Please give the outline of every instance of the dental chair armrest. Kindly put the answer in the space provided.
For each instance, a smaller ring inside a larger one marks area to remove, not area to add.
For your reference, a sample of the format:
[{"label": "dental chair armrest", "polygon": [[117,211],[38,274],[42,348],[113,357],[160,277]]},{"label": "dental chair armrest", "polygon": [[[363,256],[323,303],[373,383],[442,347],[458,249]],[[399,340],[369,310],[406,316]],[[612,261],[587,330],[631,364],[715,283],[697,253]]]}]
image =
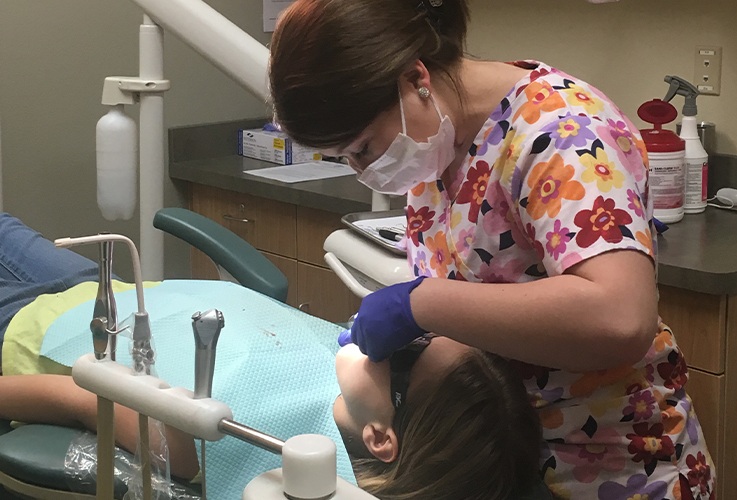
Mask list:
[{"label": "dental chair armrest", "polygon": [[[89,481],[71,480],[65,464],[67,454],[70,448],[86,432],[78,429],[42,424],[27,424],[0,436],[0,470],[3,474],[28,485],[65,492],[72,491],[78,493],[95,494],[94,475]],[[114,498],[122,498],[128,489],[120,478],[115,478]],[[132,460],[133,456],[125,452],[121,452]],[[44,497],[34,495],[33,498],[53,498],[49,496]],[[86,474],[82,469],[81,474]]]},{"label": "dental chair armrest", "polygon": [[242,285],[278,300],[282,302],[286,301],[288,286],[287,279],[281,271],[258,250],[231,231],[217,223],[195,212],[183,208],[170,207],[159,210],[155,215],[153,223],[154,227],[171,234],[185,241],[204,253],[225,270]]},{"label": "dental chair armrest", "polygon": [[[79,467],[88,465],[82,462],[69,465],[65,462],[73,444],[79,452],[86,451],[83,446],[90,441],[94,443],[94,438],[79,440],[87,432],[79,429],[43,424],[27,424],[0,436],[0,474],[6,476],[1,478],[3,483],[7,480],[23,483],[28,498],[48,499],[53,498],[70,498],[70,492],[85,494],[83,498],[89,498],[96,492],[96,475],[89,470],[79,470]],[[114,499],[124,499],[127,491],[126,479],[131,473],[123,464],[134,462],[134,456],[125,450],[116,449],[116,463],[120,461],[114,480]],[[174,490],[181,493],[183,498],[200,498],[201,492],[200,486],[189,481],[172,478]],[[0,498],[6,499],[5,491],[0,487]],[[25,495],[11,498],[26,498]],[[81,495],[74,495],[75,499]]]}]

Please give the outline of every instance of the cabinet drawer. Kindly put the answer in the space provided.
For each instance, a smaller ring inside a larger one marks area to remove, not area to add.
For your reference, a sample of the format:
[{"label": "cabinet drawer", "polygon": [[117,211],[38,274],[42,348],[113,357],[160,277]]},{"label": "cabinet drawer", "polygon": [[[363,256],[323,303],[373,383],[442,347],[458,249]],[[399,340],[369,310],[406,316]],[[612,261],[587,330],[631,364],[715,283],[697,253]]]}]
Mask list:
[{"label": "cabinet drawer", "polygon": [[341,221],[341,215],[334,213],[298,206],[297,209],[297,257],[299,261],[307,262],[322,267],[326,267],[323,246],[325,240],[334,230],[346,228]]},{"label": "cabinet drawer", "polygon": [[725,455],[726,451],[725,431],[726,415],[725,399],[726,395],[726,382],[725,375],[714,375],[695,369],[690,369],[686,390],[691,398],[709,450],[716,468],[717,486],[717,499],[724,498],[736,498],[735,483],[734,478],[728,478],[725,473],[728,467],[734,466],[734,458]]},{"label": "cabinet drawer", "polygon": [[296,209],[294,205],[202,185],[194,184],[192,188],[192,210],[208,217],[231,230],[260,250],[291,258],[296,258]]},{"label": "cabinet drawer", "polygon": [[345,323],[350,317],[358,311],[361,299],[352,294],[338,277],[331,270],[314,266],[299,261],[298,265],[297,292],[297,299],[300,309],[308,313],[336,323]]},{"label": "cabinet drawer", "polygon": [[686,390],[691,398],[705,437],[706,442],[713,459],[717,462],[719,457],[723,454],[723,443],[718,437],[724,433],[724,417],[725,375],[716,376],[696,369],[689,369],[689,379],[686,385]]},{"label": "cabinet drawer", "polygon": [[660,299],[659,304],[659,312],[665,324],[671,327],[678,343],[684,354],[688,366],[716,374],[725,373],[725,356],[727,316],[727,297],[700,293],[682,289],[665,286],[659,286]]}]

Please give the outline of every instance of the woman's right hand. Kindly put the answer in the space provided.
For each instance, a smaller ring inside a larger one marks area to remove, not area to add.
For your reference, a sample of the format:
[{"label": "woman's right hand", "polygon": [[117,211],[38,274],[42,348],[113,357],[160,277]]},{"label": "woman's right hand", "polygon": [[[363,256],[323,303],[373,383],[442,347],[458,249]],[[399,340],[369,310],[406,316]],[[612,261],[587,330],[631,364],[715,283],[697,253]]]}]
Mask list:
[{"label": "woman's right hand", "polygon": [[395,284],[375,291],[364,298],[351,328],[351,339],[370,360],[376,362],[386,359],[396,350],[404,346],[416,338],[428,333],[416,323],[410,305],[410,293],[423,282],[424,277],[420,277],[412,281]]}]

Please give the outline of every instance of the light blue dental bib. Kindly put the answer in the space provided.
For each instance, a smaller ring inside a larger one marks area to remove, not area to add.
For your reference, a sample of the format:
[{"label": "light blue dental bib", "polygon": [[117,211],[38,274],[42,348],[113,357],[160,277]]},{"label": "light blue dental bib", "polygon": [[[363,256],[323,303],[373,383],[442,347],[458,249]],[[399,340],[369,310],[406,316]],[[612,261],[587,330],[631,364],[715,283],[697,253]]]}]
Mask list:
[{"label": "light blue dental bib", "polygon": [[[144,291],[145,305],[150,317],[156,359],[155,370],[157,376],[171,385],[193,389],[195,349],[190,317],[195,312],[215,308],[223,312],[226,323],[218,340],[213,398],[226,402],[232,410],[235,420],[284,440],[297,434],[314,433],[326,435],[336,443],[338,451],[338,473],[342,478],[355,483],[348,456],[332,417],[332,405],[339,392],[334,365],[338,337],[341,327],[308,315],[253,291],[232,283],[213,281],[171,280]],[[227,436],[219,441],[207,445],[207,487],[210,498],[227,500],[239,498],[247,483],[260,473],[281,466],[281,457]],[[81,356],[93,350],[89,323],[92,317],[93,301],[89,301],[65,313],[47,330],[40,354],[70,367]],[[130,290],[116,295],[120,321],[137,310],[135,290]],[[128,339],[118,339],[117,362],[131,367]]]}]

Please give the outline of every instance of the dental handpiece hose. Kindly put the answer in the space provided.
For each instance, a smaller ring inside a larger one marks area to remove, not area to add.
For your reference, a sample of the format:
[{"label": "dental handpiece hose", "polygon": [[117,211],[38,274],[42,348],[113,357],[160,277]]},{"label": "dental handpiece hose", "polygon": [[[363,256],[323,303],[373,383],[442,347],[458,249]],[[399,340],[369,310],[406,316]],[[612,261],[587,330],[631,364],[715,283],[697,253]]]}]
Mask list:
[{"label": "dental handpiece hose", "polygon": [[70,238],[72,237],[59,238],[53,241],[56,247],[67,248],[79,245],[109,241],[110,242],[118,241],[126,244],[129,248],[131,257],[135,284],[136,286],[136,294],[139,314],[143,315],[147,314],[145,308],[143,292],[143,284],[140,258],[136,247],[132,240],[122,235],[116,234],[99,234],[88,236],[78,237]]}]

